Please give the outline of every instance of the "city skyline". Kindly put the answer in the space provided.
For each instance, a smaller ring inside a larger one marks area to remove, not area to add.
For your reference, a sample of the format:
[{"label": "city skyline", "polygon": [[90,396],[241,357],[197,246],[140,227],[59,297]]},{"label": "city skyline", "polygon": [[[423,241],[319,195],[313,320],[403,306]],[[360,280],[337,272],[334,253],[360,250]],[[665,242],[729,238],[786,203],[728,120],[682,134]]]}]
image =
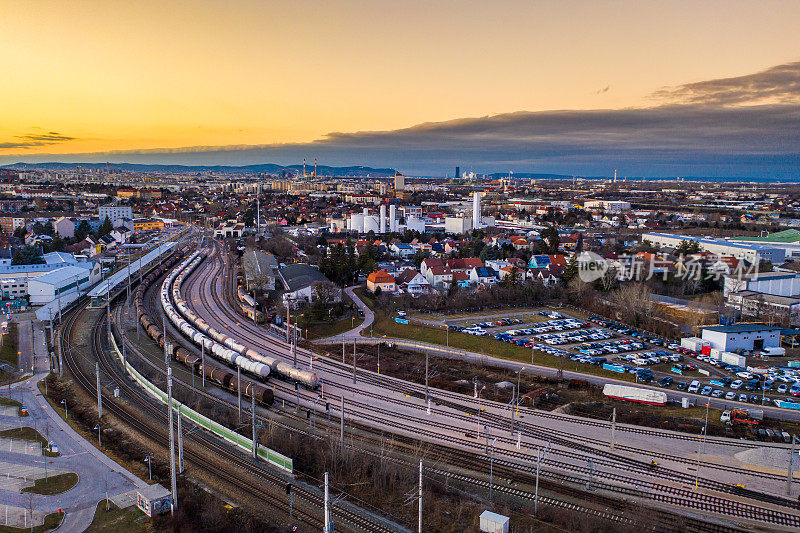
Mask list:
[{"label": "city skyline", "polygon": [[231,5],[212,2],[160,11],[155,3],[105,5],[87,1],[68,6],[42,2],[3,6],[2,38],[11,53],[0,58],[5,71],[15,73],[0,91],[0,99],[9,103],[0,130],[0,164],[54,161],[240,165],[260,163],[294,164],[316,156],[325,164],[394,167],[411,174],[444,175],[456,164],[475,170],[607,175],[614,166],[627,176],[798,177],[800,164],[800,71],[792,21],[800,14],[800,5],[771,1],[770,8],[731,1],[723,11],[711,3],[588,4],[580,2],[532,4],[508,2],[485,7],[444,2],[400,8],[388,2],[344,2],[328,5],[241,2]]}]

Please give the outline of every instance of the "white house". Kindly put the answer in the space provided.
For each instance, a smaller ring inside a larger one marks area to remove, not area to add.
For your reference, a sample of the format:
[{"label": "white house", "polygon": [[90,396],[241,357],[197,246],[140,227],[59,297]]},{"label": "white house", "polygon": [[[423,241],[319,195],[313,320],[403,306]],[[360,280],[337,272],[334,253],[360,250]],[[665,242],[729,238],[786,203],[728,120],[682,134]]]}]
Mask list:
[{"label": "white house", "polygon": [[470,283],[482,285],[494,285],[498,280],[496,271],[494,269],[487,267],[475,267],[469,271]]}]

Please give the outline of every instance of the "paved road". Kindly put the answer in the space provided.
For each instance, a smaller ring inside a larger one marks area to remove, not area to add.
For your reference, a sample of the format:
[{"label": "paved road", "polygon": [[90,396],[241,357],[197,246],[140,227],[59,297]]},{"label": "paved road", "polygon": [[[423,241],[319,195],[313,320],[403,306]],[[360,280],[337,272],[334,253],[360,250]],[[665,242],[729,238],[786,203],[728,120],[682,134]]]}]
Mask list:
[{"label": "paved road", "polygon": [[18,349],[19,353],[18,366],[19,370],[23,372],[31,372],[33,369],[33,329],[31,319],[20,320],[17,325],[18,337]]},{"label": "paved road", "polygon": [[321,344],[340,342],[343,340],[351,340],[354,338],[361,338],[361,333],[373,324],[374,320],[374,312],[354,293],[354,289],[359,286],[353,286],[345,288],[345,292],[362,311],[364,314],[364,321],[357,327],[346,332],[322,339],[318,339],[313,342]]},{"label": "paved road", "polygon": [[[30,416],[22,419],[24,424],[32,426],[58,445],[61,457],[49,458],[0,451],[0,461],[26,467],[35,466],[43,468],[46,460],[48,468],[79,474],[79,483],[72,489],[59,495],[47,496],[35,496],[36,508],[49,513],[61,508],[66,512],[65,521],[59,531],[79,532],[84,531],[92,521],[96,504],[108,494],[114,497],[147,484],[99,451],[79,435],[49,406],[36,385],[46,374],[40,373],[32,377],[11,386],[11,397],[21,401],[28,409]],[[25,508],[28,504],[28,496],[0,487],[0,499],[7,505]],[[0,416],[0,422],[18,424],[20,419],[13,416]],[[5,397],[9,388],[4,387],[1,391]]]}]

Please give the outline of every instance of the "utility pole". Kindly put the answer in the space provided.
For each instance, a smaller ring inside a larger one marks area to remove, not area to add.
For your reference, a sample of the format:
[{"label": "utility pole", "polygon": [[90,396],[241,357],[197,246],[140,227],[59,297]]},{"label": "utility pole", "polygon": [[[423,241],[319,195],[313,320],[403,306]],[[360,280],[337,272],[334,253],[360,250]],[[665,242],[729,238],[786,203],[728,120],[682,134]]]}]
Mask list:
[{"label": "utility pole", "polygon": [[255,395],[252,395],[251,411],[252,419],[251,417],[252,429],[252,454],[254,459],[258,458],[257,457],[257,445],[258,447],[257,438],[256,418],[255,403]]},{"label": "utility pole", "polygon": [[174,427],[172,401],[172,370],[169,364],[169,360],[165,349],[165,356],[167,367],[168,408],[169,416],[170,459],[171,489],[172,492],[173,506],[177,506],[177,481],[176,474],[175,451]]},{"label": "utility pole", "polygon": [[429,387],[428,383],[429,369],[429,354],[426,350],[425,359],[425,391],[426,403],[429,399]]},{"label": "utility pole", "polygon": [[796,439],[794,435],[793,435],[791,440],[791,444],[789,461],[789,465],[787,481],[787,495],[791,496],[791,488],[793,479],[794,461],[795,445]]},{"label": "utility pole", "polygon": [[287,301],[286,306],[287,315],[286,324],[286,343],[290,342],[290,315],[288,303]]},{"label": "utility pole", "polygon": [[422,529],[423,503],[422,499],[423,481],[423,463],[420,458],[419,465],[419,476],[418,499],[418,533],[422,533]]},{"label": "utility pole", "polygon": [[341,401],[341,418],[340,435],[341,449],[341,453],[343,456],[344,446],[344,436],[345,414],[345,410],[344,397],[342,394]]},{"label": "utility pole", "polygon": [[356,371],[357,371],[356,360],[356,349],[355,338],[354,340],[354,344],[353,363],[353,384],[356,384],[357,380]]},{"label": "utility pole", "polygon": [[330,533],[330,522],[329,499],[329,487],[328,472],[325,472],[324,477],[324,520],[323,533]]},{"label": "utility pole", "polygon": [[177,410],[177,422],[178,444],[178,473],[184,473],[184,459],[183,448],[182,425],[182,418],[181,413],[182,409],[182,404],[179,403]]},{"label": "utility pole", "polygon": [[98,417],[102,419],[102,401],[100,379],[100,373],[99,362],[96,362],[96,383],[97,393],[98,413]]},{"label": "utility pole", "polygon": [[292,333],[292,343],[293,363],[293,368],[297,368],[297,324],[295,324],[295,327]]},{"label": "utility pole", "polygon": [[241,367],[237,366],[237,389],[238,411],[238,424],[241,425]]},{"label": "utility pole", "polygon": [[202,372],[201,370],[202,376],[202,385],[205,390],[205,377],[206,375],[205,360],[204,356],[205,352],[205,344],[203,341],[201,344],[201,358]]},{"label": "utility pole", "polygon": [[489,500],[491,503],[492,499],[493,477],[493,468],[494,448],[497,438],[496,436],[492,442],[490,450],[490,469],[489,492]]},{"label": "utility pole", "polygon": [[550,443],[548,442],[544,452],[541,452],[540,448],[537,447],[537,465],[536,472],[535,493],[534,514],[538,514],[538,496],[539,478],[540,466],[542,458],[549,448]]},{"label": "utility pole", "polygon": [[342,363],[345,363],[345,339],[343,335],[342,340]]},{"label": "utility pole", "polygon": [[611,431],[611,437],[610,446],[611,450],[615,450],[615,440],[616,418],[616,408],[614,408],[612,412]]}]

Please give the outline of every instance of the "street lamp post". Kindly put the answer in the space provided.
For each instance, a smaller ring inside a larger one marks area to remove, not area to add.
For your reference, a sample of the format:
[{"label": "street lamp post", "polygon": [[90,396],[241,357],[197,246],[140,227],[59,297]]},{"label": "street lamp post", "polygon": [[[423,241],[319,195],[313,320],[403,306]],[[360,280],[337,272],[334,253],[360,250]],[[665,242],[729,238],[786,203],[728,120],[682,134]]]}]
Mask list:
[{"label": "street lamp post", "polygon": [[98,431],[98,448],[101,448],[101,429],[99,425],[100,424],[96,425],[94,429]]},{"label": "street lamp post", "polygon": [[152,476],[151,459],[151,455],[152,454],[148,453],[144,460],[148,465],[149,476],[149,480],[152,481]]},{"label": "street lamp post", "polygon": [[66,399],[62,399],[61,404],[65,405],[64,406],[65,412],[65,420],[68,420],[68,409]]}]

